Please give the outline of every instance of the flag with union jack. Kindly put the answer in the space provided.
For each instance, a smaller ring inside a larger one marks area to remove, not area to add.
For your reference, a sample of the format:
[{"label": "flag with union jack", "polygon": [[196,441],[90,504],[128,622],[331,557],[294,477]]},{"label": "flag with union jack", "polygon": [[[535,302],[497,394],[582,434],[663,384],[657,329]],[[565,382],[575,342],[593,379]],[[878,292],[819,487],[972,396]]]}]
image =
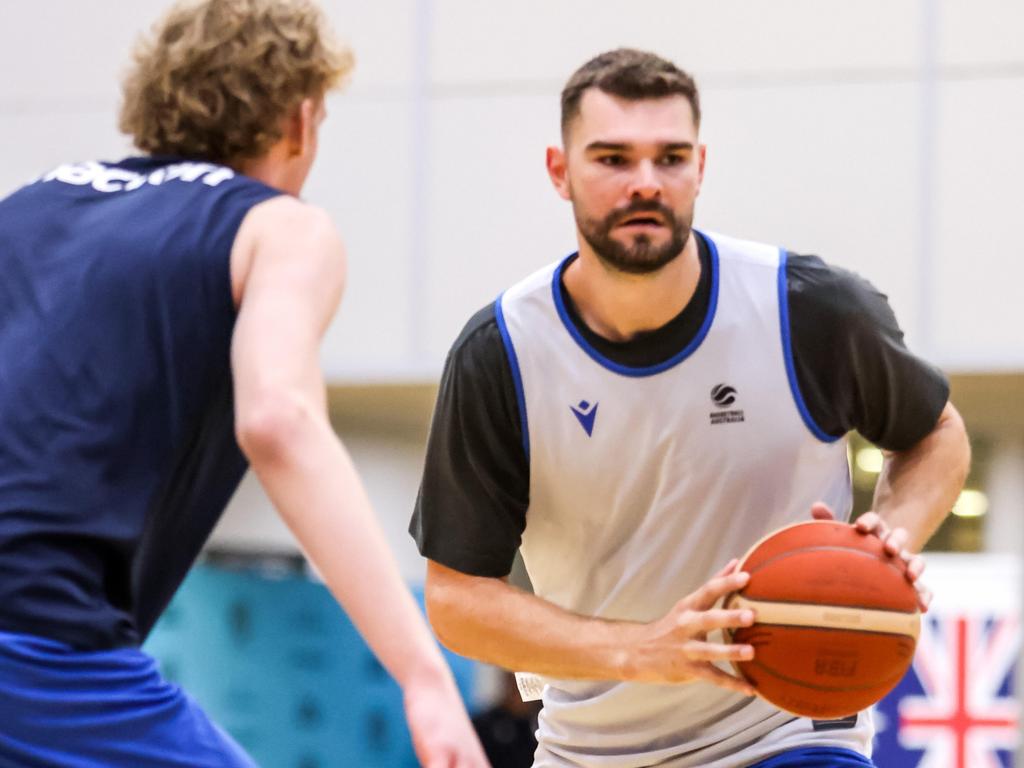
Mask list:
[{"label": "flag with union jack", "polygon": [[1021,623],[1019,614],[977,615],[961,612],[924,616],[913,666],[896,689],[875,708],[875,720],[877,732],[874,762],[883,768],[1014,768],[1014,753],[1020,743],[1020,709],[1015,682],[1017,662],[1021,652]]}]

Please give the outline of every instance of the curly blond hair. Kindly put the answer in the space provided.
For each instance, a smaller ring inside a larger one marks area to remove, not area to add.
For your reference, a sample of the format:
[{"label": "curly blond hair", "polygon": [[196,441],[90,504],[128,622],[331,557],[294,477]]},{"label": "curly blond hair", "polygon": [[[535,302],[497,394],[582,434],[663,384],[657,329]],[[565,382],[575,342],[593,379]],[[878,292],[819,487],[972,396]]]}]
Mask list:
[{"label": "curly blond hair", "polygon": [[133,63],[122,84],[123,100],[118,127],[133,138],[135,146],[147,153],[174,155],[228,164],[259,156],[281,137],[283,118],[305,98],[317,98],[338,85],[353,67],[352,53],[335,39],[315,1],[311,0],[184,0],[175,4],[148,36],[141,37],[134,50]]}]

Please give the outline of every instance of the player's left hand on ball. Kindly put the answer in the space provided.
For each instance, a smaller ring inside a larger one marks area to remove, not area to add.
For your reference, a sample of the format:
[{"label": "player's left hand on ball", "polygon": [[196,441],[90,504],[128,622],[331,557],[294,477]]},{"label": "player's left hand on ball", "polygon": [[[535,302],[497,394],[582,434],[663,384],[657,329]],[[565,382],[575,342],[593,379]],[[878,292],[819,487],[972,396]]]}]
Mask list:
[{"label": "player's left hand on ball", "polygon": [[491,768],[465,711],[453,681],[448,677],[441,680],[428,680],[421,683],[410,683],[404,691],[405,711],[417,757],[424,768]]},{"label": "player's left hand on ball", "polygon": [[[898,557],[906,563],[906,575],[917,591],[919,606],[922,612],[926,612],[932,598],[932,593],[919,579],[926,566],[924,557],[907,549],[906,544],[909,539],[909,533],[902,527],[891,528],[877,512],[869,511],[857,518],[853,523],[856,529],[865,534],[877,536],[883,543],[886,552],[894,557]],[[811,508],[812,517],[817,520],[835,520],[834,512],[825,504],[817,501]]]}]

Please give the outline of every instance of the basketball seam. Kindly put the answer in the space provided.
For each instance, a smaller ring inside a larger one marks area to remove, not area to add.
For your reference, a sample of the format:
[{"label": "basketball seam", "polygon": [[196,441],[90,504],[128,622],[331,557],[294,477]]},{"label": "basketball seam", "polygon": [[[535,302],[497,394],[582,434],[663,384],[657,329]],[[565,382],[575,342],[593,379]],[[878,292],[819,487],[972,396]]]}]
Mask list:
[{"label": "basketball seam", "polygon": [[727,606],[732,596],[737,595],[743,597],[746,601],[758,603],[772,603],[802,605],[813,605],[825,608],[833,608],[874,611],[907,615],[912,615],[914,611],[886,608],[857,604],[845,604],[821,603],[805,600],[768,599],[761,597],[752,597],[745,593],[733,593],[725,602]]},{"label": "basketball seam", "polygon": [[[729,608],[752,609],[755,613],[756,625],[768,625],[836,629],[855,632],[873,632],[911,637],[916,640],[920,632],[919,625],[920,617],[918,612],[888,611],[818,603],[753,600],[744,595],[736,595],[728,602]],[[830,619],[827,612],[832,612],[841,617],[858,615],[858,624]],[[777,606],[792,612],[791,616],[776,616],[780,611]]]},{"label": "basketball seam", "polygon": [[[897,638],[902,637],[913,641],[914,637],[901,633],[887,632],[875,630],[862,630],[843,627],[839,628],[835,627],[794,625],[784,624],[756,622],[752,627],[774,627],[784,629],[799,629],[830,632],[848,632],[853,631],[869,635]],[[749,628],[740,628],[733,632],[731,636],[734,640],[735,636],[740,630]]]},{"label": "basketball seam", "polygon": [[905,572],[901,570],[888,558],[884,558],[872,553],[840,545],[819,545],[810,547],[803,547],[799,549],[785,551],[775,555],[751,569],[746,570],[746,559],[738,566],[738,570],[750,573],[751,577],[757,572],[774,563],[802,553],[807,553],[833,551],[842,551],[874,560],[894,570],[899,575],[905,578]]}]

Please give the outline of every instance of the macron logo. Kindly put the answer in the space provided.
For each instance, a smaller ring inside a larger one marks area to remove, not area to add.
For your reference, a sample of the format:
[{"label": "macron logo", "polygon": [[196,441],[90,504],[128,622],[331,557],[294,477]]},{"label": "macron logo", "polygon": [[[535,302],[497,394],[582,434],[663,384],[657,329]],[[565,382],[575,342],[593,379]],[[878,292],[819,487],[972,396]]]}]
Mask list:
[{"label": "macron logo", "polygon": [[599,403],[590,404],[585,400],[581,400],[578,405],[569,407],[583,428],[586,432],[591,437],[595,422],[597,410]]}]

